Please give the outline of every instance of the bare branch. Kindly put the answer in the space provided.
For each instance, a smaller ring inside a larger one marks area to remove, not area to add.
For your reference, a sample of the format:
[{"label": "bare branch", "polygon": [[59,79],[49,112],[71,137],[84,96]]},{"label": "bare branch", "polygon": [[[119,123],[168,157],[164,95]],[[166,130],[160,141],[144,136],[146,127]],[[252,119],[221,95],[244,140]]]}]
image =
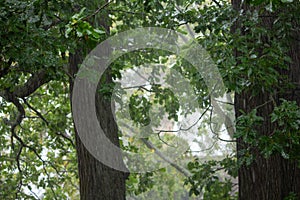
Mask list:
[{"label": "bare branch", "polygon": [[33,107],[29,104],[25,98],[22,98],[24,102],[28,107],[29,108],[35,112],[39,118],[40,118],[45,122],[48,127],[49,123],[38,110]]},{"label": "bare branch", "polygon": [[22,173],[22,170],[20,164],[20,156],[22,152],[23,146],[21,145],[19,149],[18,153],[16,157],[17,166],[20,173]]},{"label": "bare branch", "polygon": [[176,163],[166,156],[161,152],[160,152],[158,148],[157,148],[148,140],[144,138],[140,138],[141,141],[150,149],[154,150],[155,154],[156,154],[161,158],[172,166],[181,173],[185,176],[187,177],[191,176],[190,172],[184,168],[179,165],[176,164]]},{"label": "bare branch", "polygon": [[168,146],[176,148],[176,146],[170,144],[165,141],[161,138],[160,133],[156,134],[158,135],[158,139],[162,142]]},{"label": "bare branch", "polygon": [[209,105],[205,110],[197,120],[197,121],[192,124],[192,125],[187,128],[181,128],[181,127],[177,130],[169,131],[171,130],[155,130],[158,131],[157,134],[168,132],[176,132],[174,133],[181,131],[187,131],[191,129],[193,127],[198,124],[198,123],[209,109],[210,107]]}]

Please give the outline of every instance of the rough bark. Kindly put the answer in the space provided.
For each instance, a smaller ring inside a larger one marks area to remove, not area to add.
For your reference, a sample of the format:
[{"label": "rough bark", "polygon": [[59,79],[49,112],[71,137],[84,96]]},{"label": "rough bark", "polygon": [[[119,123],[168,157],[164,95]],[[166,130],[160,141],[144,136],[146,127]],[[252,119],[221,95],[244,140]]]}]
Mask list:
[{"label": "rough bark", "polygon": [[[100,199],[107,200],[121,200],[125,199],[125,182],[128,174],[111,168],[102,163],[92,156],[80,140],[79,136],[76,130],[76,125],[75,127],[76,141],[76,145],[78,164],[78,169],[80,185],[80,198],[83,200],[96,200]],[[101,115],[102,117],[98,119],[102,128],[105,132],[106,136],[117,146],[119,146],[118,134],[118,130],[112,114],[111,105],[110,101],[104,98],[98,93],[95,98],[96,98],[96,113],[106,113]],[[77,54],[70,56],[70,72],[74,75],[78,70],[77,66],[81,63],[82,57],[78,51]],[[107,72],[106,79],[108,83],[112,81],[111,77]],[[73,80],[70,81],[71,91],[72,91],[73,84]],[[116,156],[116,163],[120,158],[118,157],[122,154]]]},{"label": "rough bark", "polygon": [[[238,176],[239,182],[239,200],[253,200],[257,199],[262,200],[272,200],[283,199],[288,196],[290,192],[295,192],[300,198],[300,170],[297,166],[297,163],[283,158],[279,155],[274,155],[267,159],[260,155],[257,149],[253,149],[252,152],[255,156],[255,159],[250,166],[243,165],[239,170]],[[246,92],[245,91],[235,95],[235,104],[236,118],[243,114],[239,111],[242,110],[248,114],[251,110],[260,106],[257,110],[257,116],[258,115],[264,118],[263,125],[258,128],[259,135],[270,135],[274,129],[274,123],[272,125],[269,114],[274,110],[274,105],[272,102],[268,103],[270,99],[270,94],[262,91],[256,96],[251,95],[251,91]],[[296,89],[287,90],[283,93],[277,92],[272,97],[278,106],[279,102],[279,98],[283,98],[296,101],[299,106],[300,104],[299,86],[300,84],[300,56],[299,52],[300,48],[299,41],[291,41],[289,55],[292,59],[292,64],[290,65],[288,70],[279,70],[280,74],[289,76],[289,81],[295,85]],[[240,10],[241,9],[250,9],[249,6],[243,5],[241,0],[233,0],[232,2],[234,9]],[[272,27],[273,22],[273,18],[269,16],[262,16],[262,25],[265,27]],[[237,142],[237,152],[243,149],[247,146],[240,137]],[[242,27],[242,24],[239,24],[232,28],[236,29]],[[235,52],[236,57],[239,52]],[[273,90],[278,90],[275,86]],[[239,154],[237,159],[240,159]],[[297,35],[300,33],[294,33]]]},{"label": "rough bark", "polygon": [[[76,129],[76,125],[75,123],[76,145],[78,164],[78,168],[80,187],[80,199],[85,200],[121,200],[125,199],[125,182],[128,176],[128,173],[116,170],[102,163],[92,156],[81,141]],[[106,137],[110,139],[112,143],[119,147],[120,146],[118,136],[118,129],[112,114],[111,102],[99,93],[95,94],[96,102],[96,111],[99,122],[106,135]],[[82,49],[71,55],[70,54],[69,63],[69,72],[73,77],[70,81],[70,90],[72,95],[72,90],[75,76],[78,71],[78,65],[81,64],[84,56],[85,56]],[[96,24],[105,27],[108,33],[109,28],[106,20],[107,16],[104,11],[103,14],[98,14]],[[106,84],[112,82],[111,74],[107,71],[105,80],[107,80],[101,84]],[[115,155],[116,162],[122,161],[121,154]],[[97,9],[98,12],[105,6],[109,4],[105,1],[106,3],[101,7]],[[101,87],[100,82],[97,88]],[[92,4],[91,2],[87,2],[87,4]]]}]

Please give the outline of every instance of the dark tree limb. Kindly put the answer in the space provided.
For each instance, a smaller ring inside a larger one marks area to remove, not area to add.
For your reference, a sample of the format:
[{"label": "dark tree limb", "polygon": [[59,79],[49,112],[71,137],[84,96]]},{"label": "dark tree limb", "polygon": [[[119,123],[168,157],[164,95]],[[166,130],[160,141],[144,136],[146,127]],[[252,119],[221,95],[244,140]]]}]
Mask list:
[{"label": "dark tree limb", "polygon": [[22,98],[26,97],[30,95],[34,92],[40,87],[51,80],[49,75],[48,75],[46,70],[43,69],[32,75],[24,85],[18,86],[14,89],[13,94],[17,97]]}]

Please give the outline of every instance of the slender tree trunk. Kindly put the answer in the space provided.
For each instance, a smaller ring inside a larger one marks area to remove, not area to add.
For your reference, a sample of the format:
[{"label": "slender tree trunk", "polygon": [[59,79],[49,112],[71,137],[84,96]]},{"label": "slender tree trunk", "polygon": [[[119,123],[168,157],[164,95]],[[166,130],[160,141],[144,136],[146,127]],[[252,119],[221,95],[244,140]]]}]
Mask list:
[{"label": "slender tree trunk", "polygon": [[[288,196],[290,192],[296,193],[300,198],[300,170],[297,166],[298,163],[285,159],[278,154],[266,159],[259,153],[257,149],[253,149],[251,153],[255,155],[255,159],[249,166],[243,165],[239,170],[238,176],[239,182],[239,200],[276,200],[283,199]],[[268,103],[270,100],[270,95],[266,92],[261,91],[255,96],[251,95],[251,91],[244,91],[235,95],[235,104],[236,118],[243,114],[239,111],[242,110],[247,113],[257,107],[257,115],[263,117],[264,119],[263,125],[258,128],[259,135],[269,135],[274,131],[274,126],[271,122],[270,115],[274,108],[274,103]],[[299,52],[300,48],[299,41],[291,41],[289,55],[292,59],[292,64],[290,65],[288,70],[277,70],[280,74],[288,76],[291,83],[295,84],[297,89],[287,91],[284,93],[275,92],[272,96],[277,105],[280,103],[279,99],[283,98],[296,101],[299,106],[300,104],[300,97],[299,93],[300,79],[300,56]],[[275,18],[269,16],[262,16],[262,26],[271,28]],[[232,3],[235,10],[249,10],[250,8],[245,5],[240,6],[243,2],[240,0],[233,0]],[[240,138],[237,142],[237,152],[248,146]],[[239,24],[233,29],[241,28],[244,24]],[[296,37],[299,37],[299,33],[295,33]],[[238,56],[239,52],[235,52],[235,56]],[[238,159],[240,159],[240,155],[238,153]]]}]

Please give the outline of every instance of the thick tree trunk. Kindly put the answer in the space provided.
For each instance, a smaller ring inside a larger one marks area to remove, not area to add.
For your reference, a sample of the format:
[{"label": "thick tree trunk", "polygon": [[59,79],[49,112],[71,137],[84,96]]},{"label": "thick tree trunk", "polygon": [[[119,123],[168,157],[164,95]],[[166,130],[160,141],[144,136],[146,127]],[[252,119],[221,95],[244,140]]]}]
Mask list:
[{"label": "thick tree trunk", "polygon": [[[300,198],[300,169],[297,167],[297,163],[283,158],[279,155],[274,155],[267,159],[260,155],[257,149],[253,149],[252,152],[255,156],[255,160],[249,166],[243,165],[239,170],[238,176],[239,180],[239,200],[275,200],[283,199],[288,196],[290,192],[296,193]],[[250,95],[252,91],[246,92],[245,91],[235,95],[235,104],[236,118],[243,114],[239,111],[242,110],[247,113],[248,113],[255,108],[259,107],[256,114],[264,118],[263,125],[258,128],[259,134],[262,135],[270,135],[274,129],[273,125],[270,120],[270,114],[273,110],[274,106],[272,102],[268,103],[270,100],[270,94],[261,91],[257,96]],[[295,84],[298,89],[300,84],[300,53],[299,55],[300,46],[298,41],[291,42],[289,55],[292,59],[292,63],[287,71],[279,70],[279,74],[284,74],[288,76],[291,83]],[[279,99],[284,98],[288,100],[295,100],[300,106],[300,99],[299,90],[286,91],[284,94],[278,92],[277,95],[272,95],[277,105],[280,103]],[[238,10],[242,9],[246,10],[250,8],[245,5],[241,6],[242,0],[232,0],[233,8]],[[262,22],[264,27],[272,27],[273,22],[273,18],[269,16],[263,17]],[[240,139],[237,140],[237,151],[244,149],[247,145]],[[240,28],[244,24],[240,24],[233,28]],[[240,159],[240,155],[238,155],[238,159]]]},{"label": "thick tree trunk", "polygon": [[[105,165],[92,156],[83,144],[80,139],[75,126],[76,140],[76,145],[78,164],[78,169],[80,185],[80,198],[83,200],[121,200],[125,199],[125,182],[128,174],[111,168]],[[106,136],[117,146],[120,146],[118,138],[118,131],[117,126],[113,117],[111,108],[111,104],[110,100],[105,99],[98,93],[95,98],[96,98],[96,108],[97,116],[100,116],[99,113],[106,113],[101,115],[102,117],[98,119],[102,128],[105,132]],[[74,76],[78,70],[78,66],[82,61],[82,56],[78,50],[77,54],[70,56],[70,73]],[[106,84],[112,81],[110,73],[106,73]],[[70,83],[71,94],[72,94],[73,80],[71,80]],[[116,163],[120,160],[120,154],[116,156]]]},{"label": "thick tree trunk", "polygon": [[[83,200],[121,200],[125,199],[125,183],[129,173],[122,172],[105,165],[92,156],[81,141],[76,129],[76,125],[75,123],[76,145],[78,164],[78,170],[80,186],[80,198]],[[106,135],[114,145],[120,147],[118,133],[118,129],[112,114],[111,103],[108,99],[103,97],[100,93],[95,94],[95,99],[97,116],[100,124]],[[69,72],[75,79],[75,76],[78,71],[78,65],[81,64],[86,53],[81,53],[84,51],[78,50],[75,54],[71,54],[69,60]],[[108,33],[109,28],[107,20],[108,14],[104,11],[97,15],[97,18],[94,23],[105,27]],[[85,5],[92,8],[90,9],[96,9],[101,5],[101,1],[97,2],[91,2],[87,1]],[[105,73],[105,84],[112,82],[112,78],[110,73]],[[114,156],[117,164],[121,159],[121,152]],[[72,94],[74,79],[70,80],[70,90]],[[102,5],[107,5],[107,1],[102,1]],[[101,87],[100,83],[97,88]],[[72,95],[71,96],[72,101]]]}]

